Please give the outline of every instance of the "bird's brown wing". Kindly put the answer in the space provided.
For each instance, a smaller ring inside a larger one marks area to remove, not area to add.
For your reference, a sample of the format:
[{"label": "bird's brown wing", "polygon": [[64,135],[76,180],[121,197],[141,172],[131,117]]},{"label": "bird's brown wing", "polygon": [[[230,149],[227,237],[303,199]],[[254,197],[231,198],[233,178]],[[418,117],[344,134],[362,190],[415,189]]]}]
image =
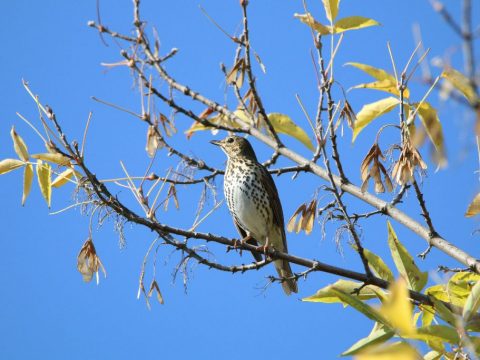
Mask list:
[{"label": "bird's brown wing", "polygon": [[269,203],[273,213],[273,221],[280,229],[284,247],[284,252],[288,252],[288,249],[286,239],[284,218],[283,211],[277,189],[274,181],[271,175],[268,171],[263,165],[259,164],[261,170],[262,178],[261,180],[264,185],[268,195]]},{"label": "bird's brown wing", "polygon": [[[242,238],[242,239],[246,237],[248,235],[247,234],[242,228],[235,218],[235,216],[233,219],[235,226],[237,229]],[[251,251],[252,255],[257,263],[263,260],[263,258],[261,254]],[[246,242],[251,245],[255,246],[259,246],[259,245],[258,241],[252,238],[247,241]]]}]

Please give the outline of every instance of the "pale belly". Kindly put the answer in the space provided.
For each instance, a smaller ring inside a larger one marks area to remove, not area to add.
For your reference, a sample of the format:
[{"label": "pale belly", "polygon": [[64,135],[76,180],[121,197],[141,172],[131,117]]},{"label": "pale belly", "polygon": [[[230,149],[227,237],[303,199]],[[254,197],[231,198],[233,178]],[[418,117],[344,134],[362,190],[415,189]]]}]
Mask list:
[{"label": "pale belly", "polygon": [[251,186],[247,186],[241,183],[226,190],[225,193],[230,211],[244,230],[262,244],[264,244],[271,228],[271,222],[272,216],[268,210],[267,199],[263,198],[259,195],[259,191]]}]

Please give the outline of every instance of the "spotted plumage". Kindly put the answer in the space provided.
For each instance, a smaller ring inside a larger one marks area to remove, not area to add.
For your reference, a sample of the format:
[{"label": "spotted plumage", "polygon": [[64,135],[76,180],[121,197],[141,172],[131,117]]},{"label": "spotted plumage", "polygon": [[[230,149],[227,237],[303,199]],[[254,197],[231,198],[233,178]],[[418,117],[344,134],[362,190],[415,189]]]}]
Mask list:
[{"label": "spotted plumage", "polygon": [[[269,172],[258,161],[251,145],[245,138],[234,136],[229,136],[222,141],[212,141],[212,143],[221,147],[228,157],[224,180],[224,192],[228,207],[236,227],[243,238],[250,238],[247,242],[270,246],[281,252],[288,252],[284,227],[283,211],[275,184]],[[292,273],[289,262],[282,260],[275,260],[274,264],[279,276],[283,279],[282,286],[287,295],[298,291],[296,281],[292,278]],[[259,254],[254,254],[256,261],[263,259]]]}]

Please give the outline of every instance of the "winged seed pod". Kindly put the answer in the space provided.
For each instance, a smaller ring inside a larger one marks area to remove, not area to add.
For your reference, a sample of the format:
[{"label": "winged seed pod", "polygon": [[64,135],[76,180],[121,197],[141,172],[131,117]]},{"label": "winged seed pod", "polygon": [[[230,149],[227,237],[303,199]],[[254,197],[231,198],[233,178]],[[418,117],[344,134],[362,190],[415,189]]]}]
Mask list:
[{"label": "winged seed pod", "polygon": [[84,281],[87,282],[91,281],[94,273],[97,273],[97,284],[98,282],[98,272],[100,268],[106,278],[106,272],[104,267],[102,263],[97,255],[92,239],[89,237],[85,242],[82,247],[78,255],[77,260],[77,269],[82,275]]},{"label": "winged seed pod", "polygon": [[[363,182],[361,188],[362,192],[366,191],[368,187],[368,183],[370,179],[373,179],[375,184],[375,192],[380,193],[385,192],[385,186],[390,193],[393,189],[393,185],[384,166],[380,161],[380,159],[384,161],[386,160],[382,152],[377,143],[374,143],[364,159],[361,166],[361,177]],[[384,179],[385,185],[384,184],[382,180],[382,173]]]},{"label": "winged seed pod", "polygon": [[403,145],[403,147],[398,161],[396,162],[392,172],[392,176],[398,184],[403,185],[413,180],[413,178],[415,167],[419,166],[423,170],[427,169],[427,166],[422,159],[420,154],[416,148],[411,143],[410,139],[406,139]]},{"label": "winged seed pod", "polygon": [[157,149],[161,149],[163,147],[163,143],[157,133],[156,127],[154,125],[150,125],[148,128],[147,133],[147,137],[146,148],[147,154],[151,157],[153,157]]},{"label": "winged seed pod", "polygon": [[[303,229],[308,236],[312,231],[316,214],[317,202],[316,198],[308,204],[308,207],[306,203],[299,206],[299,208],[297,209],[289,220],[287,226],[287,231],[292,232],[298,233]],[[300,214],[299,220],[297,219]]]}]

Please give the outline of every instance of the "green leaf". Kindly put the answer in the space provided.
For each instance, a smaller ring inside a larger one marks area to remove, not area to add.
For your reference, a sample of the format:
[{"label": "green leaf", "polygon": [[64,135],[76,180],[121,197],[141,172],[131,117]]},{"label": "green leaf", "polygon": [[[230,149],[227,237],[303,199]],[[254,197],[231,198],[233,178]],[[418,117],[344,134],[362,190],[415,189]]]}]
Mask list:
[{"label": "green leaf", "polygon": [[380,257],[369,250],[364,248],[364,254],[366,258],[373,273],[378,277],[391,283],[395,279],[391,271],[385,263]]},{"label": "green leaf", "polygon": [[[337,294],[331,291],[332,287],[339,289],[347,293],[353,293],[357,289],[361,288],[363,284],[358,282],[340,279],[333,284],[319,290],[313,295],[302,299],[302,301],[311,302],[333,303],[342,302],[345,306],[349,304],[343,302],[337,295]],[[372,290],[376,287],[368,285],[362,288],[359,294],[355,296],[362,300],[366,300],[378,297],[375,291]]]},{"label": "green leaf", "polygon": [[[434,314],[436,313],[439,317],[453,326],[456,326],[457,320],[456,322],[455,316],[451,310],[440,300],[432,296],[430,296],[430,298],[434,305]],[[431,324],[423,323],[423,326],[427,326]],[[426,308],[429,310],[430,308],[431,307]]]},{"label": "green leaf", "polygon": [[312,15],[310,13],[302,14],[294,13],[294,17],[298,19],[305,24],[322,35],[327,35],[332,33],[330,26],[327,26],[323,25],[314,19]]},{"label": "green leaf", "polygon": [[425,305],[421,305],[420,307],[422,310],[421,315],[422,313],[422,326],[427,326],[431,325],[435,315],[435,309],[431,306]]},{"label": "green leaf", "polygon": [[33,166],[29,163],[27,163],[24,170],[23,184],[22,205],[23,206],[30,192],[33,178]]},{"label": "green leaf", "polygon": [[7,173],[15,169],[25,165],[25,162],[15,159],[5,159],[1,161],[0,162],[0,175],[3,174]]},{"label": "green leaf", "polygon": [[377,21],[367,18],[359,16],[353,16],[351,17],[347,17],[339,20],[334,24],[333,31],[334,34],[338,34],[347,31],[351,30],[355,30],[368,27],[381,25]]},{"label": "green leaf", "polygon": [[378,326],[375,326],[371,333],[366,337],[358,341],[354,344],[347,350],[340,355],[343,356],[348,356],[353,355],[361,351],[370,346],[378,344],[383,343],[389,339],[395,334],[393,330],[389,330],[384,327],[376,328]]},{"label": "green leaf", "polygon": [[51,168],[48,163],[44,163],[39,159],[37,162],[37,166],[36,170],[37,174],[37,178],[42,195],[46,201],[49,208],[51,203]]},{"label": "green leaf", "polygon": [[313,145],[310,139],[305,131],[300,127],[294,123],[292,119],[288,116],[284,114],[278,113],[271,113],[267,115],[269,120],[276,132],[285,134],[295,138],[301,142],[309,149],[313,151],[314,149]]},{"label": "green leaf", "polygon": [[426,131],[428,136],[433,144],[439,156],[438,158],[439,160],[438,165],[443,168],[446,164],[444,145],[444,139],[442,127],[436,110],[427,102],[425,102],[420,105],[418,102],[413,105],[417,108],[419,117]]},{"label": "green leaf", "polygon": [[10,132],[14,145],[14,149],[19,158],[25,162],[29,161],[29,156],[26,144],[25,143],[21,137],[17,134],[13,126],[12,125],[11,134]]},{"label": "green leaf", "polygon": [[393,110],[400,102],[399,100],[393,97],[389,97],[363,106],[359,113],[358,112],[354,126],[353,137],[352,141],[354,141],[360,132],[371,122],[378,117],[387,113]]},{"label": "green leaf", "polygon": [[474,90],[470,83],[469,79],[464,75],[458,71],[452,68],[448,68],[442,72],[441,77],[446,78],[464,97],[468,100],[470,104],[475,106],[480,100]]},{"label": "green leaf", "polygon": [[480,306],[480,281],[478,281],[473,287],[466,301],[465,305],[463,309],[463,313],[462,315],[466,323],[469,321],[473,314],[475,314]]},{"label": "green leaf", "polygon": [[443,325],[432,325],[424,327],[418,328],[416,334],[405,336],[406,338],[427,341],[447,342],[451,344],[458,344],[459,338],[457,331],[454,327],[451,327]]},{"label": "green leaf", "polygon": [[331,286],[330,291],[344,303],[351,306],[368,317],[370,319],[386,325],[388,326],[388,323],[380,313],[370,306],[359,299],[359,297],[346,292],[334,286]]},{"label": "green leaf", "polygon": [[412,257],[400,242],[390,222],[387,222],[388,232],[388,242],[394,262],[399,272],[407,281],[408,288],[417,291],[421,291],[427,283],[428,273],[420,271],[414,262]]},{"label": "green leaf", "polygon": [[324,7],[327,19],[332,23],[335,19],[337,17],[339,4],[340,0],[322,0],[323,2]]}]

